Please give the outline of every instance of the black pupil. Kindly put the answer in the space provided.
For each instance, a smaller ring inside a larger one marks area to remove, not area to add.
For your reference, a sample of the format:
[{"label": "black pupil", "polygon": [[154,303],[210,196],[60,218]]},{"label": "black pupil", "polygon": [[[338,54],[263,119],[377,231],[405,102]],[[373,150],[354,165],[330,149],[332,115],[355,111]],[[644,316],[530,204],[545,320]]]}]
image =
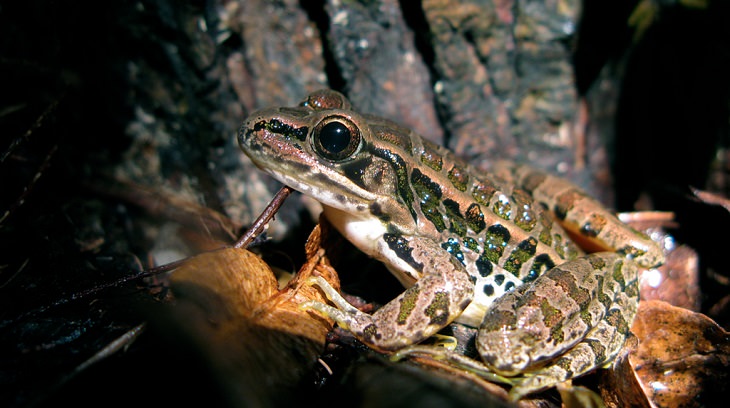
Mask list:
[{"label": "black pupil", "polygon": [[339,153],[346,149],[350,143],[351,136],[348,128],[340,122],[331,122],[321,128],[319,136],[319,140],[322,148],[331,153]]}]

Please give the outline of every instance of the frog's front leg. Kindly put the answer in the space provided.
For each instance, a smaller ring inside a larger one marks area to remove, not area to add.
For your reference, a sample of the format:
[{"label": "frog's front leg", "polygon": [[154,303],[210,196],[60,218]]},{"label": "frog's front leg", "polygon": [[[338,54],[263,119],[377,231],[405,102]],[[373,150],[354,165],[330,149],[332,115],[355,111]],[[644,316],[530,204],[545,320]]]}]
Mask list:
[{"label": "frog's front leg", "polygon": [[303,303],[300,307],[315,310],[333,319],[342,327],[349,331],[364,343],[378,350],[393,351],[419,342],[434,334],[459,316],[472,300],[474,287],[464,266],[433,241],[425,238],[388,235],[384,238],[383,247],[387,259],[395,259],[408,265],[420,276],[414,285],[371,315],[361,312],[352,306],[322,279],[317,279],[313,282],[322,288],[337,308],[321,303],[312,301]]}]

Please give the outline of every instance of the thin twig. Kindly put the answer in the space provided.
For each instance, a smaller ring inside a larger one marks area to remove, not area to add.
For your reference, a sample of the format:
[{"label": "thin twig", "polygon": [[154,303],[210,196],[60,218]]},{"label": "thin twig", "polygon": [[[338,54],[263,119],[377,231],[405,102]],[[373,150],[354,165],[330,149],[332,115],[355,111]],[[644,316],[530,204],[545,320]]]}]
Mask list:
[{"label": "thin twig", "polygon": [[25,260],[16,271],[16,272],[11,275],[5,282],[0,283],[0,289],[2,289],[6,286],[16,277],[23,271],[29,262],[31,258],[26,258]]},{"label": "thin twig", "polygon": [[[13,321],[18,321],[27,316],[42,313],[48,310],[97,293],[109,288],[116,287],[123,284],[168,272],[178,268],[187,261],[187,257],[166,264],[143,270],[132,275],[122,277],[114,281],[100,284],[79,292],[74,293],[70,296],[57,300],[52,303],[24,313],[15,319],[0,322],[0,329]],[[235,248],[242,248],[248,246],[253,239],[262,231],[267,223],[270,222],[285,200],[290,195],[293,190],[285,185],[274,197],[254,223],[234,245]]]},{"label": "thin twig", "polygon": [[24,203],[27,197],[43,174],[43,172],[49,167],[52,158],[58,149],[58,145],[57,144],[52,147],[39,167],[30,183],[26,186],[16,200],[0,217],[0,225],[19,207]]},{"label": "thin twig", "polygon": [[88,359],[86,360],[74,369],[71,375],[75,375],[83,371],[87,368],[109,357],[123,348],[127,348],[142,334],[147,324],[143,322],[123,334],[104,347]]},{"label": "thin twig", "polygon": [[288,196],[294,191],[289,186],[283,186],[277,193],[271,201],[249,229],[246,232],[235,244],[233,248],[240,248],[247,247],[255,237],[259,235],[263,230],[266,224],[268,224],[274,216]]},{"label": "thin twig", "polygon": [[100,284],[72,294],[70,296],[59,299],[49,304],[25,312],[14,319],[11,319],[0,322],[0,329],[14,322],[19,321],[27,317],[43,313],[53,308],[55,308],[100,292],[106,289],[118,286],[122,284],[149,277],[172,270],[180,266],[185,260],[176,261],[157,267],[141,271],[138,273],[120,278],[114,281]]},{"label": "thin twig", "polygon": [[121,350],[130,346],[144,331],[147,324],[143,322],[123,334],[104,347],[92,356],[80,364],[72,371],[64,376],[48,390],[31,400],[28,406],[32,408],[45,405],[43,403],[46,396],[50,395],[59,390],[77,375],[93,365],[111,356]]},{"label": "thin twig", "polygon": [[8,147],[5,152],[0,155],[0,164],[4,162],[12,153],[19,146],[26,140],[30,137],[34,130],[38,129],[44,122],[46,119],[57,107],[61,98],[59,98],[52,102],[40,116],[36,120],[26,132],[22,135],[15,138]]}]

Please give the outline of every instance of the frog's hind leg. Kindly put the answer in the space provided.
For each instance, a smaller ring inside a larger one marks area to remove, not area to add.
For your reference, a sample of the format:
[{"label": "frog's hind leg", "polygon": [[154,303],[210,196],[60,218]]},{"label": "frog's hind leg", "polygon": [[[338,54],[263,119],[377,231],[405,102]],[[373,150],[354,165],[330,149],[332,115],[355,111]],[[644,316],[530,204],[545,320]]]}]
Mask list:
[{"label": "frog's hind leg", "polygon": [[508,377],[497,374],[485,364],[451,350],[436,346],[418,345],[405,348],[397,352],[390,359],[396,361],[409,357],[427,357],[438,361],[442,361],[449,366],[464,370],[492,382],[508,385],[512,387],[508,395],[511,400],[516,401],[530,394],[548,389],[558,384],[574,378],[612,361],[621,349],[624,343],[624,334],[606,320],[595,328],[591,335],[576,345],[557,360],[542,368],[522,376]]},{"label": "frog's hind leg", "polygon": [[544,389],[602,366],[611,361],[619,351],[627,337],[638,306],[638,273],[636,265],[617,254],[605,252],[588,255],[560,265],[542,275],[529,286],[525,285],[495,301],[485,316],[477,342],[477,348],[485,363],[495,371],[503,375],[516,377],[522,375],[511,393],[516,400],[526,394]]},{"label": "frog's hind leg", "polygon": [[596,368],[604,366],[614,360],[631,334],[630,329],[638,308],[638,286],[637,271],[634,264],[620,262],[612,265],[612,271],[604,279],[598,297],[606,308],[605,315],[586,335],[583,339],[563,354],[555,361],[547,365],[532,371],[510,390],[510,396],[516,400],[527,394],[548,388],[564,381],[587,373]]},{"label": "frog's hind leg", "polygon": [[664,262],[664,254],[660,246],[644,234],[621,222],[615,215],[573,183],[529,166],[502,161],[494,164],[496,174],[528,192],[553,213],[565,230],[572,233],[573,238],[581,242],[581,246],[591,251],[615,251],[630,257],[638,264],[646,268],[656,267]]},{"label": "frog's hind leg", "polygon": [[[629,327],[637,309],[631,299],[622,297],[608,310],[605,317],[589,332],[585,338],[550,364],[522,376],[509,377],[497,374],[485,364],[451,350],[442,347],[422,345],[417,345],[405,348],[395,353],[390,359],[396,361],[408,357],[428,357],[435,360],[442,361],[450,366],[465,370],[489,381],[513,386],[509,393],[510,399],[516,401],[532,393],[542,391],[563,382],[587,373],[612,361],[621,350],[629,334]],[[627,299],[629,304],[622,304]]]},{"label": "frog's hind leg", "polygon": [[632,321],[626,321],[625,314],[613,307],[607,314],[606,319],[601,321],[589,334],[585,339],[580,342],[550,365],[546,366],[523,377],[509,392],[510,398],[518,400],[528,394],[549,388],[567,380],[588,373],[597,367],[601,367],[614,360],[620,351],[629,335],[629,326]]}]

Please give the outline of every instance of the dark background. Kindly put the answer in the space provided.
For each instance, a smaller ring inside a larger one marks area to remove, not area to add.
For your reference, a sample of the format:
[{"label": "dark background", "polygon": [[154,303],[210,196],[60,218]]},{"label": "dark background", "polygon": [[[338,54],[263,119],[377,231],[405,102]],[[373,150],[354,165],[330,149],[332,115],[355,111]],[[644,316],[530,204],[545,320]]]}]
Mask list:
[{"label": "dark background", "polygon": [[[395,108],[395,115],[469,157],[485,160],[497,157],[526,158],[523,147],[535,145],[539,165],[548,166],[576,155],[572,146],[563,150],[530,139],[565,120],[574,120],[578,101],[591,105],[591,120],[586,124],[588,173],[572,167],[567,174],[619,211],[634,210],[637,205],[676,213],[675,239],[698,250],[703,271],[727,276],[725,232],[730,225],[727,209],[691,198],[690,186],[727,196],[730,45],[728,2],[708,0],[707,7],[694,8],[677,1],[660,1],[641,32],[627,23],[637,1],[587,2],[578,31],[541,44],[539,35],[522,41],[548,53],[511,52],[476,55],[496,83],[489,100],[467,99],[474,85],[447,76],[454,58],[501,35],[499,31],[480,32],[481,26],[463,30],[464,48],[455,41],[446,48],[424,9],[408,3],[388,2],[402,13],[393,18],[375,2],[356,3],[345,26],[333,24],[337,14],[332,5],[313,1],[242,3],[247,12],[226,14],[221,8],[234,2],[145,0],[112,2],[27,0],[0,4],[0,249],[0,406],[28,406],[64,403],[118,405],[204,402],[214,405],[254,405],[253,400],[232,402],[221,396],[214,372],[173,324],[166,323],[164,292],[151,281],[116,282],[153,265],[152,257],[165,223],[174,222],[196,231],[201,207],[230,217],[222,231],[210,232],[219,242],[227,242],[248,224],[269,196],[232,190],[231,185],[257,182],[254,168],[242,158],[234,142],[237,125],[254,108],[295,103],[314,87],[330,86],[343,91],[366,110]],[[471,130],[457,113],[512,101],[526,92],[518,87],[500,89],[498,78],[519,78],[521,83],[544,84],[556,72],[528,71],[548,60],[563,79],[576,87],[539,100],[552,108],[510,117],[510,131],[481,124],[476,130],[498,135],[488,140]],[[385,44],[404,43],[388,52],[414,51],[424,67],[404,84],[380,72],[388,55],[358,54],[347,40],[359,36]],[[94,353],[142,322],[156,322],[128,349],[66,381],[66,376]],[[290,232],[273,233],[278,242],[290,243],[292,263],[301,262],[301,248],[311,223],[300,206],[291,205],[279,217]],[[727,295],[727,285],[702,275],[703,311],[707,312]],[[194,207],[178,211],[154,206],[178,188]],[[289,61],[276,59],[287,52],[286,43],[300,52]],[[437,96],[429,90],[440,81],[447,91]],[[314,29],[309,39],[297,41],[305,26]],[[198,240],[186,247],[192,253],[206,247]],[[321,44],[321,59],[306,47]],[[233,63],[238,52],[244,57],[239,70]],[[160,197],[141,194],[159,188]],[[719,307],[718,322],[729,321]]]}]

